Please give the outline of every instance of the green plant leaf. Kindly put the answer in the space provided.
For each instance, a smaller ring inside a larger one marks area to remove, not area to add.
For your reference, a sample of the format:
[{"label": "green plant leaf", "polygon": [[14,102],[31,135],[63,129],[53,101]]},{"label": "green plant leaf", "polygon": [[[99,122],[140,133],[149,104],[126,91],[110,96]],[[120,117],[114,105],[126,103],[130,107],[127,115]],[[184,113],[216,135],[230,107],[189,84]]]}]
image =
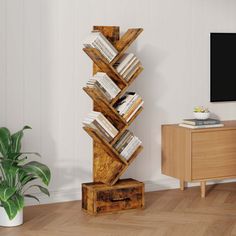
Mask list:
[{"label": "green plant leaf", "polygon": [[19,153],[21,149],[21,142],[23,135],[23,131],[26,129],[30,129],[32,128],[28,126],[24,126],[23,129],[15,133],[11,136],[12,144],[11,149],[11,153]]},{"label": "green plant leaf", "polygon": [[22,171],[20,175],[20,179],[21,185],[22,187],[26,185],[28,183],[38,178],[31,174],[28,174]]},{"label": "green plant leaf", "polygon": [[28,187],[27,190],[33,187],[35,187],[39,188],[40,191],[50,197],[50,194],[47,188],[43,187],[39,185],[32,185]]},{"label": "green plant leaf", "polygon": [[10,187],[2,184],[1,186],[0,184],[0,200],[3,202],[7,201],[16,191],[16,188],[14,187]]},{"label": "green plant leaf", "polygon": [[36,177],[40,178],[44,184],[48,186],[50,181],[51,175],[49,168],[45,165],[36,161],[33,161],[28,163],[23,166],[22,167],[23,170],[29,174],[31,174],[35,176]]},{"label": "green plant leaf", "polygon": [[6,158],[11,144],[11,137],[10,132],[7,128],[3,127],[1,128],[0,129],[0,152],[2,155],[2,156]]},{"label": "green plant leaf", "polygon": [[24,196],[28,198],[30,198],[34,199],[40,203],[39,199],[38,198],[34,196],[29,194],[25,194]]},{"label": "green plant leaf", "polygon": [[15,193],[12,197],[11,199],[14,201],[19,211],[20,210],[24,207],[24,197],[18,193]]},{"label": "green plant leaf", "polygon": [[15,217],[18,212],[18,208],[14,201],[10,199],[7,201],[2,202],[2,206],[3,206],[10,220],[11,220]]},{"label": "green plant leaf", "polygon": [[5,166],[4,164],[4,170],[8,184],[8,186],[12,186],[11,187],[15,186],[17,179],[19,168],[20,167],[9,165]]},{"label": "green plant leaf", "polygon": [[16,160],[23,154],[21,153],[8,153],[8,159],[12,160]]}]

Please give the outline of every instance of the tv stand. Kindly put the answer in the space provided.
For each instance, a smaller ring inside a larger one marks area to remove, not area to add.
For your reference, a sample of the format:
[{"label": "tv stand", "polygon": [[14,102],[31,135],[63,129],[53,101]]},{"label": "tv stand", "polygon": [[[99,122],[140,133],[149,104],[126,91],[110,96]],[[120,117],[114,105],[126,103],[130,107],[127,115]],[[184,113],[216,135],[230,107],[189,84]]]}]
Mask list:
[{"label": "tv stand", "polygon": [[224,121],[225,127],[213,128],[193,129],[181,127],[177,124],[169,125],[162,125],[162,173],[166,175],[171,176],[180,180],[180,189],[184,190],[187,182],[200,182],[201,190],[201,197],[205,198],[206,190],[206,181],[213,180],[220,180],[230,178],[236,178],[236,121]]}]

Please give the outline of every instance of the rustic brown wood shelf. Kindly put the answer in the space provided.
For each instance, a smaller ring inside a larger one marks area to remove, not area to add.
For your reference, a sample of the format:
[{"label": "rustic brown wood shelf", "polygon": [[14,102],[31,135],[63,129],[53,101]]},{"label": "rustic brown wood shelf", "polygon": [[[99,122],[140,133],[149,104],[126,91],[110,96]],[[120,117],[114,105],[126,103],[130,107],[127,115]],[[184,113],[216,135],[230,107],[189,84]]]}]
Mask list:
[{"label": "rustic brown wood shelf", "polygon": [[[84,87],[83,89],[90,97],[93,101],[93,107],[94,111],[102,112],[105,117],[118,129],[119,133],[109,142],[104,139],[96,130],[87,127],[83,127],[93,140],[93,181],[95,182],[89,184],[89,187],[83,185],[83,204],[82,208],[88,213],[93,214],[122,210],[131,208],[127,205],[127,200],[122,199],[122,204],[118,204],[115,208],[112,203],[110,208],[108,203],[101,202],[101,197],[98,204],[105,204],[102,210],[98,209],[95,211],[94,207],[98,198],[94,194],[99,182],[103,188],[106,189],[107,196],[119,195],[120,188],[130,188],[129,197],[132,208],[139,208],[144,206],[144,184],[135,180],[128,181],[130,180],[122,180],[117,185],[116,183],[142,150],[144,146],[139,146],[137,149],[127,161],[113,146],[117,142],[124,132],[128,129],[130,125],[142,111],[143,107],[140,108],[131,119],[127,122],[125,118],[119,114],[117,110],[114,108],[114,104],[124,95],[128,88],[144,69],[141,66],[127,82],[116,70],[113,66],[124,54],[128,48],[140,34],[143,30],[142,28],[128,29],[126,33],[120,38],[119,27],[115,26],[94,26],[93,30],[99,31],[111,42],[118,52],[117,56],[109,63],[107,59],[96,48],[83,48],[83,50],[90,58],[93,62],[93,74],[100,72],[106,73],[117,85],[121,90],[119,94],[113,99],[109,101],[105,98],[103,94],[96,89],[88,87]],[[138,200],[133,194],[132,189],[136,190],[136,186],[142,186],[139,190],[140,197]],[[88,204],[91,204],[90,208],[88,210]],[[138,202],[140,204],[136,204],[134,201]]]}]

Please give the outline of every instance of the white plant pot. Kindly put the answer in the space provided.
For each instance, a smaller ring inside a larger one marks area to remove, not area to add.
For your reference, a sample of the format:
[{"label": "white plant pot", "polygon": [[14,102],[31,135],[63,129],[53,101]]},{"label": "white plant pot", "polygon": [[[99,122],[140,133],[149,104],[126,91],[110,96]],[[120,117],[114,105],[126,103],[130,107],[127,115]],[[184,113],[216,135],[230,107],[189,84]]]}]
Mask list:
[{"label": "white plant pot", "polygon": [[210,112],[203,112],[205,113],[198,112],[194,112],[194,115],[195,119],[201,120],[205,120],[209,118],[210,116]]},{"label": "white plant pot", "polygon": [[17,214],[14,219],[10,220],[8,216],[3,207],[0,207],[0,226],[9,227],[17,226],[23,224],[23,210],[22,210],[19,212]]}]

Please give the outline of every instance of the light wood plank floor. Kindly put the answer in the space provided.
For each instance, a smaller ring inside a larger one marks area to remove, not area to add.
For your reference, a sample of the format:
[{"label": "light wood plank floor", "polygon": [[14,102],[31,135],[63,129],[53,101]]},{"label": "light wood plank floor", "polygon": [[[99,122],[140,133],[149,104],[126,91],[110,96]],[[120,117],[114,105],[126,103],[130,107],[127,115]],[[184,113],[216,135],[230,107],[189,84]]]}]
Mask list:
[{"label": "light wood plank floor", "polygon": [[81,211],[81,202],[78,201],[56,204],[26,207],[25,212],[25,224],[19,227],[13,228],[0,228],[0,235],[3,236],[80,236],[88,236],[92,235],[101,236],[163,236],[161,235],[199,236],[204,235],[209,236],[236,235],[236,183],[229,183],[206,187],[209,193],[205,199],[201,199],[199,189],[196,187],[187,189],[183,192],[179,190],[172,190],[146,193],[146,208],[143,210],[135,210],[123,213],[93,217],[87,215]]}]

